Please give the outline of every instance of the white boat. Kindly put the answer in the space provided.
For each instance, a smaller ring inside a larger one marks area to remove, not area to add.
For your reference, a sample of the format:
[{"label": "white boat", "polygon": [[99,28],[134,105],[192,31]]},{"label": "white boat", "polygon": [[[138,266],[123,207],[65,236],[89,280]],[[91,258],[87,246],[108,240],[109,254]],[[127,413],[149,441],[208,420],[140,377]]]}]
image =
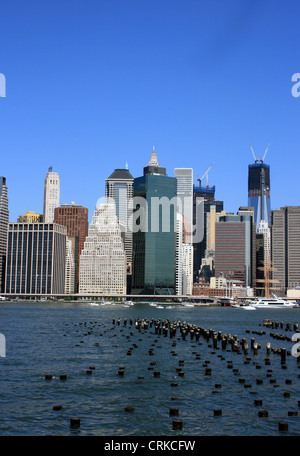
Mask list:
[{"label": "white boat", "polygon": [[262,298],[255,301],[251,303],[251,307],[252,306],[257,309],[264,308],[270,308],[274,309],[283,308],[291,308],[295,307],[295,303],[291,303],[286,301],[286,300],[275,297],[273,298]]},{"label": "white boat", "polygon": [[126,306],[133,306],[134,305],[133,301],[130,300],[125,302]]}]

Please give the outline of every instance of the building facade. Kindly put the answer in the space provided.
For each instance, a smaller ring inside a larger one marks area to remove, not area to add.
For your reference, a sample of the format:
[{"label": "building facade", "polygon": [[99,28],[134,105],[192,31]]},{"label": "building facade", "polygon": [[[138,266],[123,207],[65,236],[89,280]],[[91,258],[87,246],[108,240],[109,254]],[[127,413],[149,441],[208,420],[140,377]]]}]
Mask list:
[{"label": "building facade", "polygon": [[93,217],[80,259],[79,294],[96,296],[99,295],[111,295],[122,296],[126,294],[126,256],[114,204],[105,203],[98,206],[95,211]]},{"label": "building facade", "polygon": [[219,218],[221,219],[216,223],[215,232],[215,276],[220,277],[222,276],[229,280],[239,280],[244,287],[251,287],[255,286],[256,278],[256,229],[255,224],[251,215],[227,215]]},{"label": "building facade", "polygon": [[[177,183],[176,178],[166,176],[166,169],[159,165],[154,148],[153,149],[148,166],[144,168],[144,176],[134,179],[134,197],[141,199],[141,207],[133,213],[138,223],[141,223],[141,228],[133,231],[133,275],[132,294],[175,294],[175,270],[176,264],[175,260],[176,208]],[[144,214],[146,220],[142,221],[143,216]],[[142,224],[146,221],[146,227]]]},{"label": "building facade", "polygon": [[250,164],[248,167],[248,206],[253,207],[255,216],[255,221],[257,232],[261,221],[265,221],[269,227],[270,225],[270,166],[266,164],[261,160],[256,160],[254,164]]},{"label": "building facade", "polygon": [[78,239],[72,241],[72,249],[74,258],[75,266],[75,292],[78,292],[79,280],[80,258],[81,253],[84,247],[84,243],[86,238],[88,234],[89,225],[88,218],[88,209],[81,205],[77,205],[73,202],[70,204],[63,204],[60,206],[55,208],[54,213],[54,222],[67,228],[68,238],[73,238],[74,237]]},{"label": "building facade", "polygon": [[66,248],[67,231],[65,227],[55,224],[48,224],[38,223],[34,224],[14,223],[10,223],[8,228],[7,251],[5,285],[5,293],[16,295],[41,295],[64,294],[65,290],[65,270]]},{"label": "building facade", "polygon": [[54,219],[54,212],[55,208],[59,206],[60,202],[60,181],[58,173],[52,171],[52,167],[49,167],[49,169],[45,179],[44,186],[44,195],[43,218],[43,223],[53,223]]},{"label": "building facade", "polygon": [[[222,213],[223,209],[223,201],[219,201],[215,199],[215,186],[210,187],[208,186],[205,187],[200,185],[199,186],[193,185],[193,223],[195,227],[197,223],[201,225],[196,228],[203,231],[203,235],[201,240],[193,244],[194,249],[193,258],[193,281],[196,282],[202,277],[201,270],[202,272],[202,262],[206,255],[208,247],[207,246],[207,214],[210,213],[211,207],[213,207],[216,214]],[[199,204],[203,204],[202,218],[197,217],[197,207]]]},{"label": "building facade", "polygon": [[279,294],[285,294],[289,288],[294,288],[300,285],[300,206],[287,206],[271,212],[271,252],[272,274],[272,288]]},{"label": "building facade", "polygon": [[132,252],[133,236],[131,224],[133,209],[132,203],[134,182],[134,178],[130,173],[126,164],[126,169],[115,169],[113,173],[105,180],[105,191],[106,201],[109,202],[113,201],[115,203],[116,213],[122,234],[125,249],[127,264],[127,293],[131,293],[132,277]]},{"label": "building facade", "polygon": [[66,251],[65,274],[65,294],[71,295],[77,293],[75,277],[76,269],[75,253],[76,251],[75,242],[79,239],[76,237],[67,237],[66,244]]},{"label": "building facade", "polygon": [[7,191],[6,178],[4,177],[0,177],[0,293],[4,292],[5,284],[5,268],[6,256],[7,240],[7,236],[9,220],[8,197]]}]

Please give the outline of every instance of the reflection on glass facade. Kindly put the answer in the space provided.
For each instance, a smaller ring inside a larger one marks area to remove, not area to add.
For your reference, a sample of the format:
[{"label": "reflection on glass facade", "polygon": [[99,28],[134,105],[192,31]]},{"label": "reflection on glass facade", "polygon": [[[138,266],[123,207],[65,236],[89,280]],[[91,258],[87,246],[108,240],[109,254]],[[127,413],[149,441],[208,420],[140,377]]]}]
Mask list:
[{"label": "reflection on glass facade", "polygon": [[16,224],[9,224],[8,233],[5,290],[6,293],[15,294],[39,295],[40,294],[64,294],[65,267],[66,243],[66,237],[67,231],[65,227],[54,224],[26,224],[18,223]]}]

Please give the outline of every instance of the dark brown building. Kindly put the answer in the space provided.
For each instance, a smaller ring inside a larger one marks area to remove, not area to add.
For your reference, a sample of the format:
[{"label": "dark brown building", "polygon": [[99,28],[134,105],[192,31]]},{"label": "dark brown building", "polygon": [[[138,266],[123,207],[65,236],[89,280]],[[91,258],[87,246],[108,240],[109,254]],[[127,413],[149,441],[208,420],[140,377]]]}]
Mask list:
[{"label": "dark brown building", "polygon": [[59,207],[55,208],[54,215],[54,223],[56,223],[67,227],[68,236],[77,238],[77,241],[72,245],[76,246],[74,252],[75,264],[77,265],[75,273],[76,292],[78,289],[79,272],[80,264],[80,254],[84,247],[84,243],[88,233],[89,224],[88,219],[88,209],[80,205],[76,205],[74,202],[70,204],[63,204]]},{"label": "dark brown building", "polygon": [[223,275],[226,279],[240,280],[244,286],[254,287],[256,280],[256,231],[252,216],[236,215],[237,216],[229,215],[220,218],[220,221],[216,223],[215,238],[215,276],[219,277]]}]

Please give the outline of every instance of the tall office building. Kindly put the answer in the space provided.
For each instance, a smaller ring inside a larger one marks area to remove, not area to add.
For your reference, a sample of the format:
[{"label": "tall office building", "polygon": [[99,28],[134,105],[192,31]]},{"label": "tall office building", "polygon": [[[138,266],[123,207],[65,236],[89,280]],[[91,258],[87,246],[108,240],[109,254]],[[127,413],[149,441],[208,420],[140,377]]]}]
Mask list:
[{"label": "tall office building", "polygon": [[238,280],[244,286],[254,287],[256,282],[256,228],[250,210],[248,215],[228,215],[221,217],[215,228],[215,276],[218,277],[222,276],[228,279]]},{"label": "tall office building", "polygon": [[55,208],[54,213],[54,222],[61,225],[65,226],[67,229],[68,237],[71,238],[75,237],[76,239],[72,241],[72,248],[75,264],[75,291],[78,291],[79,278],[80,260],[80,256],[83,249],[85,240],[88,234],[89,223],[88,220],[88,209],[80,205],[76,205],[74,201],[70,204],[63,204],[60,206]]},{"label": "tall office building", "polygon": [[126,256],[114,204],[105,203],[96,207],[93,217],[80,259],[79,293],[85,295],[117,295],[122,296],[126,294]]},{"label": "tall office building", "polygon": [[60,198],[60,181],[58,173],[52,171],[52,167],[49,167],[49,169],[45,179],[44,188],[44,195],[43,218],[43,223],[53,223],[54,217],[54,209],[59,206]]},{"label": "tall office building", "polygon": [[271,211],[271,250],[272,278],[273,282],[272,287],[278,294],[285,294],[288,288],[294,288],[300,285],[300,206],[288,206],[275,210]]},{"label": "tall office building", "polygon": [[181,211],[183,218],[183,231],[186,243],[191,243],[192,241],[191,237],[192,233],[193,219],[193,168],[175,168],[174,173],[175,177],[177,181],[177,195],[178,203],[181,204]]},{"label": "tall office building", "polygon": [[132,214],[132,208],[130,205],[130,201],[133,197],[133,193],[134,179],[127,167],[124,169],[115,169],[113,173],[105,180],[105,195],[108,201],[110,198],[114,200],[116,209],[116,214],[118,218],[123,235],[128,268],[128,272],[131,273],[132,267],[132,229],[129,225]]},{"label": "tall office building", "polygon": [[134,198],[141,197],[141,204],[145,203],[145,212],[143,212],[141,206],[134,214],[145,214],[147,224],[146,229],[143,226],[143,221],[137,217],[137,223],[141,222],[141,227],[139,231],[133,229],[133,281],[132,294],[175,294],[175,260],[176,206],[177,184],[176,178],[166,176],[166,169],[160,166],[158,162],[156,153],[153,147],[149,163],[144,169],[144,176],[134,179]]},{"label": "tall office building", "polygon": [[15,223],[10,223],[8,230],[5,289],[6,294],[23,295],[41,295],[64,294],[65,290],[65,273],[66,245],[67,231],[65,227],[55,224],[49,224],[37,223],[33,224]]},{"label": "tall office building", "polygon": [[[194,243],[193,264],[193,278],[194,282],[197,282],[201,274],[201,267],[202,261],[205,257],[207,248],[207,215],[210,211],[210,207],[214,207],[216,213],[221,213],[223,210],[223,201],[219,201],[215,199],[215,186],[201,186],[199,182],[199,186],[193,185],[193,223],[195,227],[197,223],[202,225],[203,233],[203,237],[201,241]],[[197,204],[201,204],[201,200],[203,205],[203,220],[196,220],[197,210]],[[197,229],[200,230],[201,229],[198,225]]]},{"label": "tall office building", "polygon": [[248,166],[248,206],[254,207],[256,230],[259,230],[260,221],[265,221],[269,227],[270,225],[270,166],[264,163],[264,160],[267,150],[266,151],[263,158],[255,157],[254,152],[253,152],[255,163]]},{"label": "tall office building", "polygon": [[65,294],[72,294],[77,293],[75,277],[76,271],[76,263],[75,259],[76,251],[75,243],[79,239],[76,237],[67,237],[66,244],[66,251],[65,274]]},{"label": "tall office building", "polygon": [[5,264],[6,258],[7,240],[7,236],[9,220],[8,197],[7,192],[6,177],[0,177],[0,293],[4,292],[5,276]]},{"label": "tall office building", "polygon": [[[181,222],[182,224],[182,231],[181,260],[182,264],[181,268],[182,272],[181,278],[182,284],[181,286],[183,295],[191,295],[193,287],[193,248],[192,244],[193,226],[193,168],[175,168],[174,173],[177,183],[177,206],[181,212],[182,216]],[[177,264],[175,269],[178,269]]]},{"label": "tall office building", "polygon": [[183,258],[182,260],[183,252],[182,244],[183,236],[183,217],[181,213],[177,212],[176,215],[176,223],[175,246],[175,295],[182,295],[183,289]]}]

